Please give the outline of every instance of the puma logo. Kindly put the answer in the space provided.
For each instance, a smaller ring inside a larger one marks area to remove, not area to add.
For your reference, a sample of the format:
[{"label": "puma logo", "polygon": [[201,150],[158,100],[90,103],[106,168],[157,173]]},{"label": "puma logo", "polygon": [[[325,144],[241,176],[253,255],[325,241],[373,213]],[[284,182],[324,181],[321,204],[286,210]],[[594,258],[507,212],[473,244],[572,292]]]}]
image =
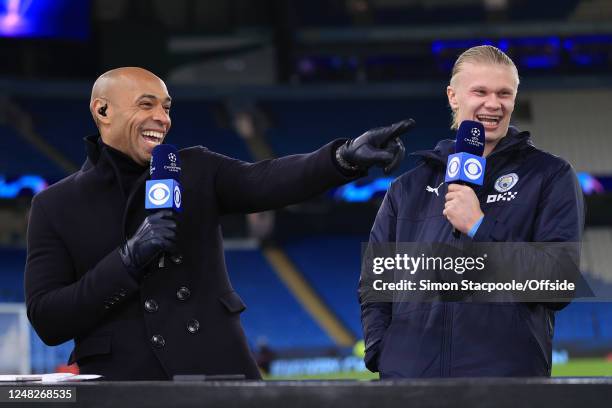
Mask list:
[{"label": "puma logo", "polygon": [[435,193],[439,198],[439,193],[438,189],[445,183],[443,182],[442,182],[435,188],[432,187],[428,185],[426,186],[426,190],[427,192],[431,192]]}]

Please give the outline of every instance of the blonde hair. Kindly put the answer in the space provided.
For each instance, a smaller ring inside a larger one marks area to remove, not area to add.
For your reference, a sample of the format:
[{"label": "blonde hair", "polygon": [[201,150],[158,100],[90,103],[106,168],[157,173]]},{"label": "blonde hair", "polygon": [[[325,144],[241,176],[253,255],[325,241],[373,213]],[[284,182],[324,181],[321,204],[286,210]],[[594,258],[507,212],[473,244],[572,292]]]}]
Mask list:
[{"label": "blonde hair", "polygon": [[[498,48],[490,45],[479,45],[471,48],[463,52],[456,60],[451,72],[450,85],[452,85],[456,76],[461,70],[464,64],[469,63],[491,64],[504,65],[512,68],[516,75],[517,83],[517,87],[520,82],[516,66],[510,57]],[[456,112],[452,109],[452,122],[451,129],[457,129],[459,124],[457,123]]]}]

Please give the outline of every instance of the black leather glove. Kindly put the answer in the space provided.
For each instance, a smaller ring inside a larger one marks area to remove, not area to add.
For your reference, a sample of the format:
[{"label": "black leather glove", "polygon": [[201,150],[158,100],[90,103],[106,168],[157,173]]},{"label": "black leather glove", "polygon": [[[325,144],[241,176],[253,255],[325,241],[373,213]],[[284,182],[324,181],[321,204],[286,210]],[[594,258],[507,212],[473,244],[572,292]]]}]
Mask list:
[{"label": "black leather glove", "polygon": [[135,233],[119,250],[121,258],[125,266],[129,269],[131,273],[142,271],[146,266],[163,252],[173,252],[176,242],[176,222],[172,211],[166,210],[162,210],[146,217]]},{"label": "black leather glove", "polygon": [[400,136],[412,128],[415,124],[414,119],[407,119],[389,126],[369,130],[355,139],[349,140],[338,148],[336,156],[339,165],[344,169],[365,172],[372,166],[384,167],[384,173],[388,174],[396,170],[405,155],[405,148],[400,138]]}]

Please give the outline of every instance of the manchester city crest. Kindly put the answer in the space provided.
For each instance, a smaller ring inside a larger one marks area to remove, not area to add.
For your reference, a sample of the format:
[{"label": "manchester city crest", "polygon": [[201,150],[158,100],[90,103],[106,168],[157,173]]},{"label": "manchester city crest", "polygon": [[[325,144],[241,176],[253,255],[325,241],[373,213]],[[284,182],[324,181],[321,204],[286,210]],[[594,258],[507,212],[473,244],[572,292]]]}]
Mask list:
[{"label": "manchester city crest", "polygon": [[495,183],[494,187],[498,192],[503,193],[509,190],[514,187],[517,183],[519,179],[518,175],[515,173],[509,173],[511,174],[504,175],[498,178]]}]

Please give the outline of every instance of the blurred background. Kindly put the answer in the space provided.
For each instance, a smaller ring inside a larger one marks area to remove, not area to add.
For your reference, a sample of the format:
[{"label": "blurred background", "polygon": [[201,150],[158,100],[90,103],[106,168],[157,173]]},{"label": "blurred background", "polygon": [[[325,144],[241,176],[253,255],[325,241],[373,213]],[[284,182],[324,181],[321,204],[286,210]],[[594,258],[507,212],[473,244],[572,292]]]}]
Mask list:
[{"label": "blurred background", "polygon": [[[173,99],[173,126],[167,141],[180,147],[202,145],[221,153],[249,161],[311,151],[334,139],[357,136],[368,129],[412,117],[419,126],[404,139],[408,151],[432,148],[439,139],[453,138],[445,89],[453,62],[462,51],[474,45],[493,44],[508,53],[518,66],[521,82],[513,123],[531,132],[535,145],[569,160],[579,174],[588,209],[581,267],[598,294],[612,293],[612,146],[609,121],[612,110],[612,1],[606,0],[295,0],[0,0],[0,372],[51,372],[64,369],[73,343],[47,348],[31,329],[25,317],[23,286],[26,229],[31,196],[78,169],[86,157],[82,138],[96,131],[87,106],[92,83],[99,75],[110,68],[133,65],[147,68],[166,80]],[[361,242],[365,241],[390,179],[374,171],[368,177],[310,201],[275,212],[229,217],[223,220],[227,266],[234,286],[248,307],[241,317],[251,346],[264,372],[272,378],[369,378],[361,359],[363,351],[357,294]],[[608,302],[576,302],[557,314],[553,375],[612,375],[612,309]],[[408,157],[393,178],[414,166],[414,159]]]}]

